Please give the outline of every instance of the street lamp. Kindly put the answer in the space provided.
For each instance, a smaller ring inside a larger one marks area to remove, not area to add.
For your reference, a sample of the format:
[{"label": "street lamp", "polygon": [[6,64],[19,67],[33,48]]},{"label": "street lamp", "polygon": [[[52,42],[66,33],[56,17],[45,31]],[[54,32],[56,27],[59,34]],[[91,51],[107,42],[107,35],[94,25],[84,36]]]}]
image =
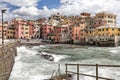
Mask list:
[{"label": "street lamp", "polygon": [[2,45],[4,45],[4,27],[3,23],[4,23],[3,19],[3,15],[6,11],[6,9],[2,9],[4,10],[1,10],[2,14]]}]

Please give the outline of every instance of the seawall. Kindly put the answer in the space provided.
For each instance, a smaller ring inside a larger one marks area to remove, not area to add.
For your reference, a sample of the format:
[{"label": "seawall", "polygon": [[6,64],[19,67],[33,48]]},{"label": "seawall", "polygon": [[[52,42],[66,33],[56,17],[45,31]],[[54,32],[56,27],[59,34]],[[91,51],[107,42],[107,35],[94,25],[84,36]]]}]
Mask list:
[{"label": "seawall", "polygon": [[17,54],[17,49],[16,49],[18,45],[19,47],[19,43],[17,40],[16,42],[5,44],[0,46],[0,80],[8,80],[13,66],[14,64],[15,57]]}]

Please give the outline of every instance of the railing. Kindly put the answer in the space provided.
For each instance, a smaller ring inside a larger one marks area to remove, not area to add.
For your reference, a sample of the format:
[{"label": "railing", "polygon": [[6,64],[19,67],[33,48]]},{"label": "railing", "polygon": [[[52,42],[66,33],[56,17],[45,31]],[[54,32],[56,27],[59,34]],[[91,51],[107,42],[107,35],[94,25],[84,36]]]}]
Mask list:
[{"label": "railing", "polygon": [[[77,80],[79,80],[79,75],[87,76],[96,78],[96,80],[100,79],[109,80],[116,80],[111,78],[99,77],[98,74],[98,70],[99,72],[98,67],[120,67],[120,65],[106,65],[92,64],[65,64],[66,66],[66,75],[70,74],[68,73],[76,74],[77,76]],[[93,75],[80,73],[79,68],[81,66],[85,66],[89,67],[93,66],[91,67],[96,67],[96,75]],[[77,68],[77,72],[68,71],[68,66],[76,66]]]}]

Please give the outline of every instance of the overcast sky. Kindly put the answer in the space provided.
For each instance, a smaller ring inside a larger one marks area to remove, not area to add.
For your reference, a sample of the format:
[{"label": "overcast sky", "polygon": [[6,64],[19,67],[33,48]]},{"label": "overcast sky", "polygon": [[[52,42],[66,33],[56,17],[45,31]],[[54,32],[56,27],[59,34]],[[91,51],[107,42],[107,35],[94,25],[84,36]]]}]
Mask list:
[{"label": "overcast sky", "polygon": [[[35,19],[43,17],[47,17],[54,13],[57,13],[58,12],[64,15],[78,15],[82,12],[88,12],[94,14],[100,12],[105,12],[112,13],[117,15],[117,21],[118,19],[117,23],[120,23],[119,21],[120,19],[120,0],[0,0],[0,9],[5,9],[3,8],[7,9],[7,11],[4,15],[4,19],[6,20],[10,20],[17,17],[21,17],[27,19]],[[0,17],[1,19],[1,15],[0,13]]]}]

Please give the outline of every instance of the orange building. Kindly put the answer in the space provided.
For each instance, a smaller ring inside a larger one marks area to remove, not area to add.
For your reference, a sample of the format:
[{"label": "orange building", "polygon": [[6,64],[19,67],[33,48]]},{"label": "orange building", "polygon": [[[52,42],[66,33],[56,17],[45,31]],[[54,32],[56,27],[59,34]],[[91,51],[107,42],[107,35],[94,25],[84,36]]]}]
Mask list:
[{"label": "orange building", "polygon": [[15,30],[14,26],[10,25],[7,27],[6,34],[6,38],[9,39],[14,39],[15,37]]},{"label": "orange building", "polygon": [[[3,30],[4,38],[6,38],[6,34],[8,33],[6,33],[9,22],[4,22],[3,25]],[[0,23],[0,38],[2,38],[2,23]]]},{"label": "orange building", "polygon": [[80,27],[80,33],[79,31],[80,35],[79,37],[80,41],[80,44],[82,44],[86,43],[86,31],[91,28],[92,18],[90,13],[84,13],[86,12],[82,13],[81,14]]}]

